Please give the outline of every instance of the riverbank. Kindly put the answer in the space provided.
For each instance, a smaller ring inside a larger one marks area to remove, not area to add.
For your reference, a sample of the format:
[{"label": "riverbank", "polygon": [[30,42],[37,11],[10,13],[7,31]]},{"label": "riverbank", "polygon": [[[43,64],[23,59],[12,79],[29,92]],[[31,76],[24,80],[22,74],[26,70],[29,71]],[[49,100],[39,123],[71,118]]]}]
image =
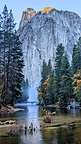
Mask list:
[{"label": "riverbank", "polygon": [[[64,113],[56,112],[56,111],[51,113],[49,112],[48,111],[47,116],[51,116],[52,120],[51,123],[48,123],[44,122],[44,119],[46,115],[46,110],[44,115],[42,115],[40,110],[39,107],[40,106],[29,106],[25,105],[25,110],[27,107],[27,110],[19,112],[21,110],[22,110],[24,104],[19,108],[14,108],[16,113],[16,115],[13,114],[11,115],[4,116],[0,118],[1,125],[0,126],[0,136],[8,136],[12,134],[12,133],[16,134],[13,136],[18,135],[19,129],[21,129],[21,127],[25,134],[25,126],[26,124],[28,129],[29,127],[31,122],[32,122],[34,127],[36,128],[37,126],[37,133],[40,133],[40,130],[49,129],[47,130],[51,129],[55,130],[61,127],[65,128],[69,127],[73,128],[78,126],[77,125],[81,126],[81,114],[79,113],[74,114],[70,113]],[[8,108],[13,109],[9,105]],[[38,114],[39,112],[39,116]]]},{"label": "riverbank", "polygon": [[56,116],[52,116],[52,122],[50,123],[45,123],[44,121],[44,117],[41,119],[43,119],[41,124],[43,128],[55,128],[64,127],[73,126],[73,127],[78,125],[76,124],[81,124],[81,117],[67,116],[58,116],[54,115]]},{"label": "riverbank", "polygon": [[15,137],[15,135],[19,135],[18,134],[19,125],[15,124],[11,124],[7,125],[8,124],[4,125],[0,125],[0,137],[5,136],[3,137],[11,135],[12,131],[13,131]]},{"label": "riverbank", "polygon": [[[43,117],[41,118],[40,119],[40,128],[39,126],[38,131],[44,129],[56,129],[61,127],[64,128],[69,128],[67,127],[73,128],[77,127],[79,124],[81,127],[81,117],[77,117],[65,116],[54,116],[52,117],[53,121],[50,123],[46,123],[43,121]],[[25,128],[25,124],[27,123],[18,123],[14,120],[13,122],[13,120],[9,120],[9,122],[7,121],[4,121],[4,125],[0,125],[0,136],[7,136],[11,135],[11,133],[12,131],[14,135],[12,136],[15,136],[19,134],[20,129],[22,129],[24,132]],[[29,127],[28,124],[27,127]],[[7,124],[5,123],[7,122]]]},{"label": "riverbank", "polygon": [[25,110],[24,109],[18,108],[13,107],[8,105],[6,106],[1,105],[0,111],[0,115],[6,115],[15,113],[21,111]]}]

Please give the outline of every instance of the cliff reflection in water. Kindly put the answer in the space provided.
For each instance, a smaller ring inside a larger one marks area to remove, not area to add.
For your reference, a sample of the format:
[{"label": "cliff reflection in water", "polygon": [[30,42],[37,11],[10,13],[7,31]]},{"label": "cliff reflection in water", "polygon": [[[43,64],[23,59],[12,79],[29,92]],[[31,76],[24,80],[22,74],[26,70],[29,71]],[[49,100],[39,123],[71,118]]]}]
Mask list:
[{"label": "cliff reflection in water", "polygon": [[[4,137],[0,138],[0,144],[39,144],[37,143],[42,144],[81,144],[81,127],[76,127],[78,128],[72,129],[60,128],[56,130],[50,129],[46,130],[42,130],[41,133],[41,137],[42,135],[41,139],[40,139],[38,134],[29,135],[25,136],[25,135],[18,137]],[[36,140],[33,139],[36,138]]]},{"label": "cliff reflection in water", "polygon": [[[55,129],[51,128],[43,129],[43,127],[40,131],[39,127],[40,123],[40,116],[41,114],[39,110],[39,106],[31,105],[22,104],[21,108],[22,106],[23,108],[23,106],[27,108],[24,112],[22,111],[17,113],[12,117],[7,117],[7,119],[11,119],[14,118],[20,123],[26,124],[27,122],[28,126],[32,121],[34,126],[37,126],[37,130],[35,132],[31,133],[29,133],[25,134],[24,131],[21,135],[14,137],[15,136],[11,137],[0,137],[0,144],[81,144],[81,125],[76,126],[78,127],[61,128],[57,128]],[[71,113],[67,114],[69,113],[65,114],[68,116],[79,117]],[[65,115],[62,113],[60,113],[61,116],[64,120]],[[58,113],[57,115],[59,115]],[[59,119],[59,116],[58,117]]]}]

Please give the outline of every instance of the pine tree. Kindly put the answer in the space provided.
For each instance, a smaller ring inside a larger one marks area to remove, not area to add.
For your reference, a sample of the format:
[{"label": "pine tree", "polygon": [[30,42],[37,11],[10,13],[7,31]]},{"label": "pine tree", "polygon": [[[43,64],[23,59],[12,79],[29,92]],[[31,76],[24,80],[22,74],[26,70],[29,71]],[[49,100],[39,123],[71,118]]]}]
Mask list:
[{"label": "pine tree", "polygon": [[81,37],[80,37],[77,43],[74,47],[73,50],[72,61],[72,65],[73,73],[76,73],[77,71],[77,70],[81,69],[81,61],[80,63],[81,55]]},{"label": "pine tree", "polygon": [[49,58],[48,65],[48,75],[52,75],[53,73],[51,61]]},{"label": "pine tree", "polygon": [[3,86],[1,96],[2,102],[5,103],[5,99],[7,91],[7,81],[6,77],[7,75],[6,71],[7,65],[7,60],[8,46],[8,40],[9,42],[8,35],[8,23],[7,25],[8,19],[8,12],[7,7],[5,4],[3,11],[2,15],[3,14],[2,16],[3,20],[2,26],[3,32],[3,51],[2,49],[3,53],[2,51],[3,55],[3,70],[4,68],[3,73],[4,73],[3,76]]},{"label": "pine tree", "polygon": [[61,74],[62,74],[60,84],[60,106],[65,108],[66,107],[67,107],[69,100],[72,96],[73,94],[72,79],[72,74],[69,62],[66,54],[65,54],[62,59]]},{"label": "pine tree", "polygon": [[48,83],[48,87],[47,90],[48,94],[48,98],[49,104],[55,104],[57,102],[56,91],[56,84],[54,74],[53,74],[51,75],[50,75]]},{"label": "pine tree", "polygon": [[3,40],[2,29],[2,16],[0,14],[0,75],[2,71],[2,46],[3,48],[2,44]]},{"label": "pine tree", "polygon": [[3,37],[2,24],[2,16],[0,14],[0,75],[2,73],[3,67]]},{"label": "pine tree", "polygon": [[42,73],[42,77],[40,86],[38,90],[38,95],[39,95],[38,99],[39,97],[39,102],[44,105],[47,105],[53,103],[54,101],[53,96],[54,98],[54,92],[53,94],[54,90],[54,87],[53,89],[54,84],[53,73],[51,62],[51,60],[49,60],[47,65],[45,61],[43,61]]},{"label": "pine tree", "polygon": [[11,82],[11,90],[12,92],[11,103],[14,104],[15,100],[21,96],[22,94],[22,89],[21,89],[22,87],[22,83],[24,80],[23,70],[24,64],[22,51],[21,44],[19,38],[19,37],[15,31],[14,38],[14,46],[12,50],[12,58],[11,69],[10,73],[12,74],[11,77],[12,78],[10,84]]},{"label": "pine tree", "polygon": [[10,98],[8,97],[11,97],[12,92],[10,88],[11,86],[10,80],[11,78],[12,73],[11,72],[12,67],[11,66],[12,62],[11,64],[12,60],[12,50],[13,46],[14,36],[13,37],[15,30],[14,32],[15,25],[13,16],[12,11],[11,9],[8,15],[8,21],[7,19],[8,30],[7,32],[8,36],[8,42],[7,40],[8,44],[7,58],[7,64],[6,71],[7,77],[6,75],[7,82],[6,83],[7,87],[6,98],[7,103]]},{"label": "pine tree", "polygon": [[46,89],[45,91],[46,87],[45,89],[46,85],[43,83],[47,80],[48,76],[48,67],[44,59],[43,62],[41,75],[42,78],[41,79],[40,85],[38,89],[38,95],[39,103],[43,105],[44,105],[46,101],[45,97],[46,93]]},{"label": "pine tree", "polygon": [[0,14],[0,104],[1,102],[1,97],[3,85],[3,36],[2,23],[2,16]]},{"label": "pine tree", "polygon": [[16,99],[17,98],[22,94],[21,91],[22,84],[23,78],[23,65],[24,67],[23,60],[23,56],[21,46],[21,44],[19,40],[19,37],[15,31],[15,25],[13,16],[12,11],[11,9],[9,13],[5,4],[4,9],[2,14],[2,18],[0,15],[0,53],[0,72],[0,99],[1,103],[6,104],[11,104],[13,105]]},{"label": "pine tree", "polygon": [[60,94],[60,84],[62,72],[61,71],[62,59],[64,52],[64,48],[62,44],[59,44],[56,50],[56,54],[55,65],[55,75],[56,87],[56,91],[55,89],[56,93],[56,96],[59,100]]},{"label": "pine tree", "polygon": [[41,77],[42,77],[41,82],[42,83],[47,79],[48,75],[48,67],[45,61],[46,60],[43,60],[43,64],[42,68]]},{"label": "pine tree", "polygon": [[58,76],[58,80],[60,78],[61,74],[61,67],[62,59],[64,52],[64,48],[62,44],[59,44],[56,50],[56,54],[55,63],[55,73],[57,78]]},{"label": "pine tree", "polygon": [[73,75],[74,73],[73,78],[73,83],[74,93],[75,99],[81,102],[81,37],[80,37],[77,43],[74,47],[73,50],[72,61],[72,65]]}]

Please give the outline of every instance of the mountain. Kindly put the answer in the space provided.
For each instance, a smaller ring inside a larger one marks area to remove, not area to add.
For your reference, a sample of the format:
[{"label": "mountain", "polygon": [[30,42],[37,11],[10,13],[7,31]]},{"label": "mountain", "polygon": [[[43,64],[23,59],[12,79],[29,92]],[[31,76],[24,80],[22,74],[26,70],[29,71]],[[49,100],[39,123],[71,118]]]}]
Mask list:
[{"label": "mountain", "polygon": [[46,7],[37,12],[34,9],[30,8],[23,12],[21,21],[19,27],[19,29],[20,39],[22,43],[22,47],[24,58],[24,59],[25,64],[24,71],[25,80],[28,79],[30,85],[35,86],[39,85],[41,79],[41,75],[42,63],[44,59],[48,64],[49,59],[51,59],[53,68],[55,64],[56,47],[57,49],[58,44],[62,43],[65,48],[65,50],[67,53],[69,61],[71,64],[72,56],[72,50],[74,45],[77,41],[78,39],[81,35],[81,18],[76,13],[67,11],[58,10],[54,8],[48,7]]}]

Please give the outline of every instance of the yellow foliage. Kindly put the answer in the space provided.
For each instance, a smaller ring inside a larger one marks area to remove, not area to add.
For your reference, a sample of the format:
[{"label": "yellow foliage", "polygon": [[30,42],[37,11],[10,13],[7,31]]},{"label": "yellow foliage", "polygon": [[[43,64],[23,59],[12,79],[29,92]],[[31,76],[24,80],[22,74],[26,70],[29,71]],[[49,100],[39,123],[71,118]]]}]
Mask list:
[{"label": "yellow foliage", "polygon": [[74,75],[74,79],[81,79],[81,71],[80,70],[75,74]]},{"label": "yellow foliage", "polygon": [[75,93],[81,89],[81,71],[79,70],[74,76],[74,83],[73,81]]},{"label": "yellow foliage", "polygon": [[45,86],[49,86],[48,85],[50,79],[50,76],[48,74],[48,77],[45,81],[43,85]]},{"label": "yellow foliage", "polygon": [[77,80],[77,85],[78,87],[81,86],[81,80]]}]

